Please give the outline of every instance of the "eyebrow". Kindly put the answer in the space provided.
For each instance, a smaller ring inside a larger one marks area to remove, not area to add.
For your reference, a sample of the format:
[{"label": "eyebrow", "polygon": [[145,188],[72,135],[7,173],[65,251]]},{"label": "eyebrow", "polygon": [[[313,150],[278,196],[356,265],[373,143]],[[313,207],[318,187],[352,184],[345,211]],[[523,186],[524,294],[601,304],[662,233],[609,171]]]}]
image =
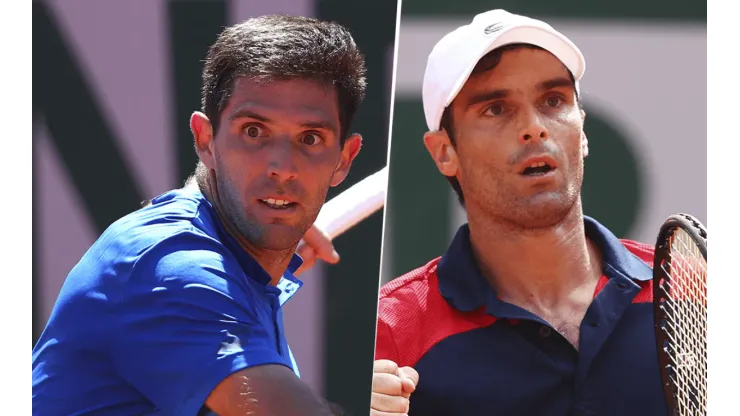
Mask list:
[{"label": "eyebrow", "polygon": [[[230,114],[229,121],[232,122],[237,119],[246,117],[254,119],[264,123],[271,123],[273,120],[263,115],[251,110],[244,108],[239,108]],[[307,129],[319,129],[328,130],[336,133],[338,129],[334,123],[327,120],[311,120],[309,121],[305,121],[300,124],[300,127]]]},{"label": "eyebrow", "polygon": [[301,127],[309,129],[321,129],[330,131],[334,132],[338,131],[334,123],[327,121],[321,120],[314,121],[306,122],[300,124]]},{"label": "eyebrow", "polygon": [[[472,106],[481,103],[495,100],[505,98],[512,94],[510,89],[497,89],[490,91],[486,91],[473,95],[468,101],[468,106]],[[558,77],[541,82],[535,87],[539,91],[545,91],[563,87],[574,88],[573,81],[565,77]]]},{"label": "eyebrow", "polygon": [[262,122],[270,122],[270,119],[260,114],[245,108],[239,108],[232,112],[229,117],[229,121],[233,121],[237,119],[247,117],[255,119]]},{"label": "eyebrow", "polygon": [[557,88],[566,87],[573,89],[574,87],[574,83],[571,79],[564,77],[555,78],[542,82],[537,85],[537,90],[541,91],[545,91]]},{"label": "eyebrow", "polygon": [[472,106],[481,103],[491,101],[498,99],[505,98],[511,94],[511,91],[507,89],[496,89],[498,90],[486,91],[473,95],[468,101],[468,106]]}]

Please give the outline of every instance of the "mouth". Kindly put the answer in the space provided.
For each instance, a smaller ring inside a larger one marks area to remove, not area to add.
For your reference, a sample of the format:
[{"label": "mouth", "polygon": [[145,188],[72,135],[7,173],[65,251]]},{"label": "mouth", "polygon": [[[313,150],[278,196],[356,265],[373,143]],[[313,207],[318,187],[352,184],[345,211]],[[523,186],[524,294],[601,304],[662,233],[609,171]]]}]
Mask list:
[{"label": "mouth", "polygon": [[274,209],[283,210],[291,208],[298,204],[287,200],[272,198],[265,198],[263,199],[257,199],[260,203],[270,208]]},{"label": "mouth", "polygon": [[554,168],[544,162],[539,162],[541,163],[534,164],[526,167],[521,174],[525,176],[541,176],[546,174],[554,169]]},{"label": "mouth", "polygon": [[523,165],[523,169],[519,170],[521,175],[527,177],[535,177],[544,176],[552,172],[557,169],[557,165],[551,158],[547,157],[539,157],[527,160]]}]

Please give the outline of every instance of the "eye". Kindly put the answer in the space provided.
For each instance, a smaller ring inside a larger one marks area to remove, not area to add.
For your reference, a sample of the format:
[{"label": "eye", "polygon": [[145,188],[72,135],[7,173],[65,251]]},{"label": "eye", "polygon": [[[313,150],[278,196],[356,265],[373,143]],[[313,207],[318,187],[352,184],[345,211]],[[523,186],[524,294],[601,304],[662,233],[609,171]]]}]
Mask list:
[{"label": "eye", "polygon": [[263,136],[264,132],[264,130],[260,127],[256,125],[249,125],[244,128],[244,132],[248,137],[253,138],[257,138]]},{"label": "eye", "polygon": [[562,104],[563,100],[561,97],[557,96],[551,96],[546,99],[546,102],[547,106],[555,108],[559,107]]},{"label": "eye", "polygon": [[321,143],[323,140],[318,134],[312,133],[308,133],[304,135],[303,134],[301,141],[305,144],[310,146],[314,146]]},{"label": "eye", "polygon": [[506,107],[501,103],[494,103],[488,107],[485,112],[485,114],[494,116],[498,116],[504,114],[506,111]]}]

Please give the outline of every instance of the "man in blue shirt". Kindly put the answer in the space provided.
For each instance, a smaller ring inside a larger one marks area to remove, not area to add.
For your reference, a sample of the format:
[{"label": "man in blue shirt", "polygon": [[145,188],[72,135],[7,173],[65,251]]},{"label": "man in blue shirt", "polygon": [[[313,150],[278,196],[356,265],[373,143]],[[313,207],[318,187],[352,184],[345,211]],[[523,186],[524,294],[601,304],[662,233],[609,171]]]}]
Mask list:
[{"label": "man in blue shirt", "polygon": [[33,413],[43,415],[193,415],[214,412],[220,415],[331,415],[330,406],[313,394],[301,380],[283,332],[282,306],[303,284],[292,274],[302,262],[294,253],[298,242],[317,217],[330,186],[341,184],[361,146],[361,138],[347,131],[365,92],[365,62],[348,31],[339,25],[301,17],[269,16],[252,19],[224,30],[209,51],[203,71],[202,112],[193,113],[190,124],[200,161],[189,186],[160,195],[148,206],[118,220],[103,233],[68,275],[48,322],[33,352]]}]

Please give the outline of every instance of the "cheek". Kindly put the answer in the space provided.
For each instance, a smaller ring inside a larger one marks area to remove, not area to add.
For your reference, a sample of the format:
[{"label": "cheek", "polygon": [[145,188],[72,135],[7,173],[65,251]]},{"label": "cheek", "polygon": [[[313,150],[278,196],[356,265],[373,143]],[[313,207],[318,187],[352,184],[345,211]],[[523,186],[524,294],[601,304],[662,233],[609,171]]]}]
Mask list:
[{"label": "cheek", "polygon": [[582,164],[584,157],[584,148],[582,140],[581,131],[576,128],[576,129],[570,131],[568,138],[568,144],[567,153],[571,159],[571,163],[575,165]]},{"label": "cheek", "polygon": [[507,155],[513,155],[522,148],[518,138],[520,132],[515,121],[502,118],[498,119],[482,117],[476,118],[471,117],[467,125],[459,124],[465,126],[464,131],[461,132],[461,136],[468,145],[471,157],[478,157],[492,161],[489,163],[497,165],[506,164],[507,159]]},{"label": "cheek", "polygon": [[582,162],[583,157],[582,122],[580,118],[576,114],[559,118],[555,118],[547,127],[551,138],[557,141],[564,155],[568,157],[568,164],[575,165]]},{"label": "cheek", "polygon": [[457,147],[457,151],[459,168],[459,178],[462,186],[469,189],[476,188],[491,188],[494,183],[500,183],[507,171],[507,165],[506,156],[511,150],[506,148],[489,137],[480,137],[474,138],[469,137],[460,142]]},{"label": "cheek", "polygon": [[260,168],[256,162],[258,159],[247,157],[247,155],[240,154],[239,152],[230,151],[226,153],[221,157],[217,167],[220,170],[233,181],[238,181],[243,178],[253,176],[249,173]]},{"label": "cheek", "polygon": [[342,150],[338,148],[327,147],[320,149],[297,151],[296,156],[299,161],[299,165],[304,175],[310,175],[316,177],[323,177],[329,175],[335,171],[340,162],[342,156],[341,151]]},{"label": "cheek", "polygon": [[260,159],[252,156],[247,152],[230,149],[226,151],[216,152],[216,173],[220,183],[219,187],[227,187],[232,194],[242,194],[248,189],[250,184],[254,183],[259,177],[261,172],[265,172],[264,165]]},{"label": "cheek", "polygon": [[319,158],[307,158],[306,162],[300,170],[299,175],[299,180],[307,190],[319,198],[323,197],[327,193],[335,173],[338,162],[335,162],[334,158],[328,157],[321,157]]},{"label": "cheek", "polygon": [[302,169],[308,174],[321,175],[325,175],[329,172],[334,170],[338,163],[340,157],[339,152],[327,150],[313,153],[308,151],[297,154],[298,159],[301,160]]},{"label": "cheek", "polygon": [[511,132],[507,131],[506,127],[496,123],[476,122],[470,124],[469,128],[462,131],[456,147],[462,170],[469,165],[472,167],[480,166],[484,166],[488,169],[504,170],[507,164],[507,155],[514,154],[518,147],[516,139],[505,139],[517,137]]}]

